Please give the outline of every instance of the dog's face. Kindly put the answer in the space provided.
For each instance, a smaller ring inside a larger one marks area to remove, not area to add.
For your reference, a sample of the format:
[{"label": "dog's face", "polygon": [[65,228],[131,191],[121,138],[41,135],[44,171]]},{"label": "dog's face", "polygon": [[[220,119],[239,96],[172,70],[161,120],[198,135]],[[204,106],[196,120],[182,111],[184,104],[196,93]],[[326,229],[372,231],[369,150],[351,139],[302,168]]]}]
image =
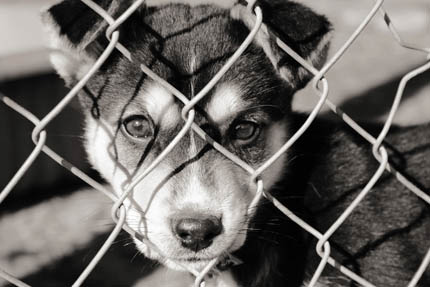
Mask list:
[{"label": "dog's face", "polygon": [[[253,17],[245,7],[232,1],[222,6],[204,5],[172,4],[154,7],[144,7],[130,17],[120,28],[120,42],[132,53],[133,63],[116,52],[87,84],[80,97],[86,116],[86,148],[90,161],[120,196],[131,182],[144,172],[174,139],[185,123],[181,115],[183,104],[165,88],[142,72],[139,64],[143,63],[189,98],[193,98],[210,80],[237,49],[249,32]],[[256,188],[249,173],[217,151],[204,139],[190,130],[157,166],[135,186],[125,202],[128,226],[142,235],[147,241],[136,240],[138,248],[148,257],[159,260],[172,268],[180,269],[184,267],[200,269],[213,259],[239,249],[245,242],[248,225],[252,216],[248,211],[248,207],[255,195]],[[310,76],[291,59],[277,49],[271,39],[272,32],[268,22],[253,43],[218,83],[195,107],[195,123],[213,139],[254,168],[258,168],[284,144],[289,136],[290,99],[294,91],[305,84]],[[53,63],[69,85],[78,81],[93,63],[105,45],[103,36],[106,26],[99,16],[79,1],[64,1],[50,9],[45,17],[54,30],[56,36],[53,42],[63,52],[53,56]],[[327,21],[304,7],[287,1],[276,1],[272,3],[262,3],[263,11],[271,14],[272,27],[285,15],[287,24],[286,41],[316,65],[322,63],[328,43],[324,38],[329,29]],[[283,176],[288,156],[284,155],[262,174],[265,189],[269,189]],[[129,6],[129,1],[98,1],[98,3],[116,17]]]}]

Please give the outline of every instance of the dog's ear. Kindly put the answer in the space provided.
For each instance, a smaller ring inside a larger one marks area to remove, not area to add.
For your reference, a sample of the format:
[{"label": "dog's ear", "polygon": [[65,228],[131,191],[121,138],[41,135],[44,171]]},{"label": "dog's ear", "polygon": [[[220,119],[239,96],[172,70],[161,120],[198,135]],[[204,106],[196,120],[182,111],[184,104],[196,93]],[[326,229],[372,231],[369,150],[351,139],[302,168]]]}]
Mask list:
[{"label": "dog's ear", "polygon": [[[78,80],[88,71],[107,44],[107,41],[104,33],[108,25],[105,20],[80,0],[65,0],[53,6],[42,14],[42,20],[50,36],[50,44],[53,51],[51,54],[51,61],[58,73],[63,77],[67,84],[72,84]],[[110,14],[113,18],[117,17],[129,7],[131,0],[96,0],[95,2],[102,8]]]},{"label": "dog's ear", "polygon": [[[312,75],[279,47],[276,42],[276,36],[315,67],[320,68],[325,62],[329,45],[331,26],[327,19],[323,16],[317,14],[310,9],[300,4],[285,0],[266,0],[262,1],[257,1],[256,5],[262,9],[263,17],[263,25],[255,37],[255,41],[264,51],[278,73],[288,84],[294,91],[305,86],[310,79]],[[232,8],[231,13],[232,17],[242,21],[250,30],[255,25],[255,16],[244,6],[239,4]]]}]

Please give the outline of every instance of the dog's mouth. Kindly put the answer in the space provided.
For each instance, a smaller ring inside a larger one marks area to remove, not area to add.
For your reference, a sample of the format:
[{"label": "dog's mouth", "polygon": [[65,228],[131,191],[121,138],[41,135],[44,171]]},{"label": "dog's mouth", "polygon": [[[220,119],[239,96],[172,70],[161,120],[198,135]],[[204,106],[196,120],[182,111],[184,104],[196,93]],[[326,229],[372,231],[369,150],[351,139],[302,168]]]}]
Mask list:
[{"label": "dog's mouth", "polygon": [[178,261],[193,262],[202,262],[202,261],[206,262],[206,261],[208,262],[212,260],[212,259],[201,258],[194,257],[190,258],[181,259]]},{"label": "dog's mouth", "polygon": [[211,258],[206,258],[194,257],[175,259],[175,261],[182,265],[191,267],[197,270],[201,270],[210,264],[214,260],[216,260],[214,269],[219,271],[223,271],[235,266],[239,265],[243,263],[240,259],[233,255],[229,254],[225,254],[225,255],[217,257]]},{"label": "dog's mouth", "polygon": [[179,263],[183,263],[184,265],[195,264],[207,264],[211,262],[211,261],[216,259],[219,257],[203,257],[194,256],[190,257],[186,257],[174,258],[170,258],[168,259]]}]

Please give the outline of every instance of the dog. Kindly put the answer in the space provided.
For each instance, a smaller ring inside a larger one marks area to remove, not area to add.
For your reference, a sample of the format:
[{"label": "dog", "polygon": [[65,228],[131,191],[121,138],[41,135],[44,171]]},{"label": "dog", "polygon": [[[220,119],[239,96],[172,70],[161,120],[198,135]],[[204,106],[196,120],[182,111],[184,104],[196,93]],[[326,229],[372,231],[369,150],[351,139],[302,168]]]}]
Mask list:
[{"label": "dog", "polygon": [[[245,2],[228,0],[170,1],[147,1],[119,27],[119,42],[131,52],[133,63],[115,50],[78,95],[85,117],[85,146],[90,163],[108,182],[118,196],[162,153],[185,124],[181,115],[182,103],[165,88],[142,72],[140,65],[144,64],[191,100],[206,85],[238,48],[253,27],[255,16]],[[257,189],[248,172],[216,150],[204,139],[190,129],[159,165],[138,183],[124,202],[127,212],[126,225],[146,239],[135,239],[137,248],[149,259],[176,271],[201,270],[215,258],[237,258],[212,275],[213,286],[306,286],[320,261],[315,251],[316,240],[291,221],[265,198],[261,199],[255,211],[247,211]],[[194,122],[211,138],[254,168],[258,168],[278,150],[303,123],[305,116],[292,112],[291,101],[296,91],[304,87],[313,76],[278,47],[275,41],[277,36],[314,66],[320,68],[326,60],[332,26],[325,17],[298,3],[285,0],[262,0],[255,3],[262,11],[264,24],[249,47],[207,95],[196,105]],[[322,232],[326,231],[348,206],[374,174],[379,164],[372,155],[370,145],[344,125],[318,119],[292,148],[260,175],[266,191]],[[377,286],[406,286],[430,247],[430,232],[429,207],[387,172],[370,193],[330,239],[333,258]],[[80,1],[64,0],[50,8],[43,17],[52,37],[52,64],[70,88],[85,75],[108,45],[105,33],[108,24],[90,8]],[[384,144],[389,151],[391,164],[404,173],[418,186],[428,192],[430,185],[430,125],[393,129]],[[334,268],[326,267],[317,286],[352,286],[354,282]],[[98,4],[115,19],[132,4],[131,0],[96,0]],[[428,268],[419,284],[429,287],[430,275]],[[378,131],[377,127],[368,126],[369,130]]]}]

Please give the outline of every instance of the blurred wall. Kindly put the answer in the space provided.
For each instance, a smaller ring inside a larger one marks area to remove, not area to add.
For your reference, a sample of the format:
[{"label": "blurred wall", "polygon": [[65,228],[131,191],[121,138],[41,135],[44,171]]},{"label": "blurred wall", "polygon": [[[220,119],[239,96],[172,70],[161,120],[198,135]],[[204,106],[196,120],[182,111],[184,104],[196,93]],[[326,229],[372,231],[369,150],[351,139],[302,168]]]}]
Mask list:
[{"label": "blurred wall", "polygon": [[[31,139],[31,133],[34,126],[27,120],[7,106],[0,104],[0,185],[0,190],[3,188],[29,155],[35,146]],[[46,115],[61,99],[67,92],[62,80],[55,74],[50,73],[8,80],[0,83],[0,91],[36,115],[39,119]],[[24,196],[39,197],[46,196],[50,193],[59,193],[79,184],[80,180],[42,153],[11,194],[9,200],[18,199]],[[76,110],[75,104],[68,107],[47,127],[47,145],[70,162],[87,171],[89,170],[81,143],[81,120],[80,113]]]},{"label": "blurred wall", "polygon": [[[40,118],[44,116],[65,96],[68,91],[64,86],[63,82],[54,72],[49,62],[49,52],[47,48],[47,36],[40,20],[40,12],[56,1],[52,0],[0,0],[0,34],[4,40],[0,46],[0,92],[17,102]],[[0,191],[5,186],[35,147],[31,139],[32,124],[21,116],[0,102]],[[40,197],[45,197],[51,194],[59,194],[80,184],[81,181],[42,153],[7,199],[6,204],[18,199],[21,203]],[[47,127],[48,137],[48,146],[65,158],[85,170],[89,170],[82,148],[80,137],[81,131],[81,118],[79,112],[72,107],[68,107]]]}]

